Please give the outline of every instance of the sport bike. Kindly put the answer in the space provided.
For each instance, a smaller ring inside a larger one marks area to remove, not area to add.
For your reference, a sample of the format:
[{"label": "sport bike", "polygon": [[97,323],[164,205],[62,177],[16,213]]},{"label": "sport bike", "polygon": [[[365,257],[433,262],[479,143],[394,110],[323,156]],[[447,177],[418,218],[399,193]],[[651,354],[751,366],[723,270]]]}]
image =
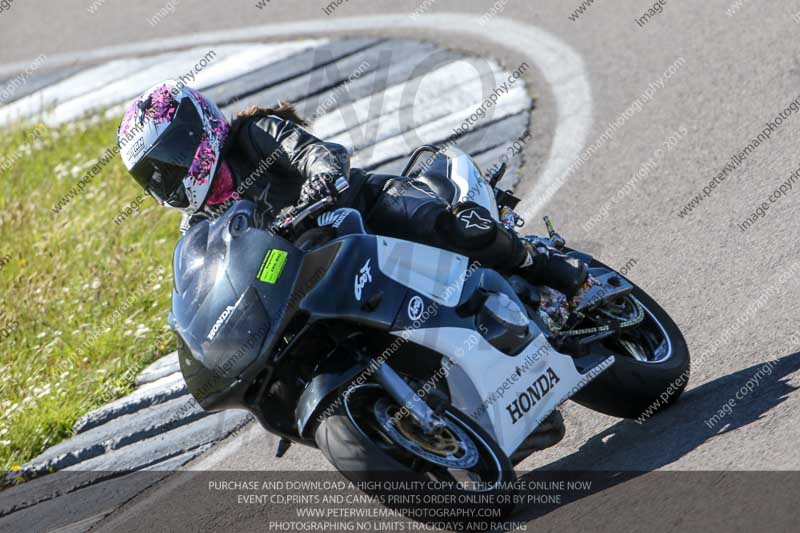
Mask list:
[{"label": "sport bike", "polygon": [[[688,381],[689,353],[681,332],[664,310],[637,285],[585,253],[569,249],[547,218],[548,238],[532,238],[543,248],[568,254],[586,263],[590,276],[577,296],[571,299],[547,286],[536,286],[515,275],[502,275],[459,254],[416,243],[369,233],[357,211],[338,207],[330,197],[303,202],[272,217],[258,203],[238,201],[219,220],[195,224],[178,242],[174,255],[174,286],[170,324],[179,337],[179,363],[190,392],[206,410],[248,409],[268,431],[280,437],[278,457],[294,442],[319,448],[335,467],[353,481],[402,479],[421,482],[413,486],[458,496],[451,511],[498,518],[512,511],[515,476],[513,466],[541,447],[542,426],[553,427],[559,405],[569,399],[600,412],[617,417],[637,417],[646,410],[651,414],[677,400]],[[423,146],[415,151],[401,175],[418,178],[453,204],[468,200],[485,206],[496,219],[510,228],[523,225],[514,210],[519,200],[497,186],[504,167],[484,175],[472,159],[458,149]],[[380,483],[367,490],[380,492]]]}]

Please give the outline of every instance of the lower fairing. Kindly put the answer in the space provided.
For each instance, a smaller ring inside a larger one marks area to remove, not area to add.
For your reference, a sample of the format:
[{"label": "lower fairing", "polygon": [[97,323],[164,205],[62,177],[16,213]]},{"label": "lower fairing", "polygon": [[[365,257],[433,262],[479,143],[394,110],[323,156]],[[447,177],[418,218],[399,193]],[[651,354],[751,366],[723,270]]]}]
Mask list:
[{"label": "lower fairing", "polygon": [[494,436],[506,454],[510,456],[556,407],[568,399],[614,363],[614,357],[599,358],[590,367],[579,370],[573,358],[555,350],[542,334],[537,335],[522,352],[514,356],[506,355],[492,346],[476,331],[454,327],[405,330],[394,334],[443,354],[444,375],[450,392],[452,405],[477,421]]}]

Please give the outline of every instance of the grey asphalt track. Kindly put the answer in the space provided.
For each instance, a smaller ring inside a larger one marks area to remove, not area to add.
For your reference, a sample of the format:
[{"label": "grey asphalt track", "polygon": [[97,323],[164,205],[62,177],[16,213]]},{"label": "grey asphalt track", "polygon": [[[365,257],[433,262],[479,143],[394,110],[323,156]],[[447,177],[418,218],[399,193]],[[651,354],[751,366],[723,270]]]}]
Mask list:
[{"label": "grey asphalt track", "polygon": [[[568,17],[580,2],[510,0],[506,2],[370,2],[351,0],[337,7],[329,19],[367,14],[408,13],[427,5],[430,12],[468,12],[479,15],[500,4],[500,16],[545,28],[581,54],[592,91],[592,125],[586,145],[594,143],[681,56],[686,61],[638,111],[633,112],[565,183],[545,209],[568,240],[587,243],[607,264],[620,265],[636,259],[628,274],[666,308],[684,332],[695,361],[689,390],[674,408],[642,424],[605,417],[569,403],[564,410],[568,434],[562,443],[527,460],[521,467],[647,471],[797,470],[800,466],[797,386],[800,355],[794,334],[800,281],[797,275],[796,187],[772,204],[768,198],[799,165],[800,116],[794,112],[686,216],[678,213],[697,194],[780,113],[798,97],[798,24],[791,18],[800,5],[782,1],[767,4],[744,0],[736,13],[726,14],[736,1],[667,2],[662,12],[640,28],[635,21],[648,6],[631,0],[593,3],[574,23]],[[255,1],[207,5],[179,2],[176,13],[152,27],[146,21],[166,3],[159,0],[123,4],[109,0],[93,15],[86,11],[87,2],[59,1],[57,17],[39,5],[19,3],[0,15],[0,62],[23,62],[39,54],[86,50],[145,39],[279,22],[324,18],[323,3],[271,0],[264,9],[255,8]],[[189,464],[193,470],[299,470],[328,468],[320,453],[294,446],[280,461],[272,457],[275,439],[253,425]],[[563,520],[575,527],[609,529],[638,523],[623,519],[626,504],[670,501],[671,489],[649,499],[622,484],[568,505],[536,521],[531,527],[554,528]],[[547,157],[559,117],[543,72],[526,74],[538,105],[525,158],[526,179],[518,188],[526,202]],[[380,31],[381,35],[431,39],[449,47],[498,58],[506,65],[517,65],[521,59],[507,47],[447,32]],[[98,524],[107,527],[126,524],[170,494],[169,480],[147,490]],[[745,232],[737,226],[763,202],[769,203],[768,213]],[[673,151],[653,156],[668,136],[684,127],[686,132]],[[712,429],[705,422],[733,397],[737,406]],[[642,165],[653,157],[654,167],[633,187],[624,188]],[[588,233],[582,226],[609,201],[608,213]],[[736,395],[757,373],[760,377],[753,390],[737,399]],[[705,507],[731,506],[731,500],[720,497]],[[542,232],[541,224],[531,218],[526,231]],[[775,359],[769,375],[758,372]],[[367,27],[358,36],[376,36]],[[644,474],[639,484],[657,474]],[[673,509],[672,520],[684,510]]]}]

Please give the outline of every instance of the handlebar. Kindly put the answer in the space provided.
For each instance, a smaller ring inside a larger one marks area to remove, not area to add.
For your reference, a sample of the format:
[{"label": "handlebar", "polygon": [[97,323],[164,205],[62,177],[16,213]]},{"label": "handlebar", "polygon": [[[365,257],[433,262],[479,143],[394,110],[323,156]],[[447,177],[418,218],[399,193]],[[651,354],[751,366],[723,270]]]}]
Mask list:
[{"label": "handlebar", "polygon": [[[273,232],[280,233],[286,230],[290,227],[294,227],[304,220],[328,208],[336,203],[336,199],[332,196],[326,196],[322,198],[299,203],[291,207],[284,213],[280,215],[270,227]],[[337,191],[338,195],[340,195],[349,188],[349,184],[345,178],[341,177],[335,181],[334,185]]]}]

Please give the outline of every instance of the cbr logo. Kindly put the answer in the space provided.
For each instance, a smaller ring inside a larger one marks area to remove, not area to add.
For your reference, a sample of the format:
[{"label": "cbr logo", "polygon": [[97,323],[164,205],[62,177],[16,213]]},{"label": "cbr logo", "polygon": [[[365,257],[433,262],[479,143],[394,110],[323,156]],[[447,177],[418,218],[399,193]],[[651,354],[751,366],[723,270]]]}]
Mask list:
[{"label": "cbr logo", "polygon": [[221,327],[229,317],[233,310],[235,306],[227,306],[223,313],[219,316],[214,325],[208,334],[206,338],[210,341],[212,341]]},{"label": "cbr logo", "polygon": [[365,263],[361,268],[358,273],[355,277],[354,282],[354,292],[356,300],[360,301],[362,296],[362,291],[364,287],[367,283],[372,282],[371,270],[370,267],[370,258]]},{"label": "cbr logo", "polygon": [[545,395],[549,393],[553,386],[561,380],[549,366],[544,374],[541,375],[524,391],[510,404],[505,407],[509,413],[514,424],[532,409]]}]

